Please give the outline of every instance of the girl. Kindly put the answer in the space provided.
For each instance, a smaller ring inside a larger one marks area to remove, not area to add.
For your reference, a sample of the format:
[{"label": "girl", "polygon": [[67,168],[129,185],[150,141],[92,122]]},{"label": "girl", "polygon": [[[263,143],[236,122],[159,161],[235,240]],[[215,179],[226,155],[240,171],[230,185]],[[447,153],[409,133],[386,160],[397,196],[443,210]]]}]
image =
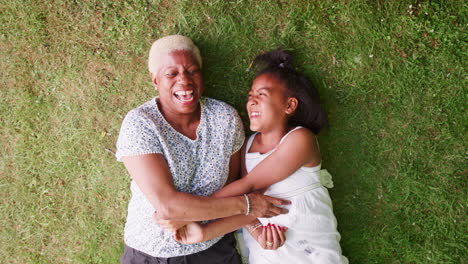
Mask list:
[{"label": "girl", "polygon": [[[295,70],[292,65],[292,56],[284,50],[277,50],[257,56],[255,64],[263,64],[264,68],[258,73],[252,84],[247,105],[250,122],[250,129],[257,132],[248,139],[242,148],[242,178],[226,186],[212,196],[217,197],[225,197],[238,195],[266,188],[265,195],[291,200],[291,205],[285,206],[290,213],[269,218],[258,218],[243,230],[245,244],[249,251],[249,263],[256,263],[320,263],[348,263],[347,258],[342,255],[339,243],[340,237],[328,192],[324,187],[325,181],[324,176],[330,177],[325,170],[321,170],[321,159],[315,135],[327,124],[325,113],[320,106],[318,94],[307,77]],[[226,227],[236,219],[225,218],[205,225],[191,223],[178,230],[175,234],[176,240],[183,243],[194,243],[207,240],[227,232]],[[282,226],[288,227],[285,241]]]}]

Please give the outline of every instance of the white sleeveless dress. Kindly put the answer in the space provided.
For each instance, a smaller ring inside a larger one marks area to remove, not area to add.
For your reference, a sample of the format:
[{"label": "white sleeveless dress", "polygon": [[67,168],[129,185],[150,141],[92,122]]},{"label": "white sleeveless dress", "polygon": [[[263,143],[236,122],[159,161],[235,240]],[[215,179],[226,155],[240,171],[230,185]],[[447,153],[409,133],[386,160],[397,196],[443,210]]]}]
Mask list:
[{"label": "white sleeveless dress", "polygon": [[[332,208],[332,203],[328,191],[324,186],[333,187],[330,174],[325,170],[321,170],[321,165],[314,167],[302,167],[285,179],[270,186],[264,194],[270,196],[290,200],[292,204],[284,207],[289,209],[289,213],[270,218],[259,218],[263,225],[272,224],[288,227],[285,244],[277,250],[266,250],[262,248],[247,230],[243,229],[243,236],[245,245],[240,245],[241,253],[245,262],[246,258],[250,264],[270,263],[289,263],[293,264],[305,263],[309,264],[348,263],[347,258],[342,255],[339,242],[340,236],[337,230],[337,223]],[[248,153],[256,133],[249,138],[246,147],[246,168],[249,172],[276,149],[264,154],[256,153]],[[296,127],[284,136],[279,144],[293,131],[302,127]]]}]

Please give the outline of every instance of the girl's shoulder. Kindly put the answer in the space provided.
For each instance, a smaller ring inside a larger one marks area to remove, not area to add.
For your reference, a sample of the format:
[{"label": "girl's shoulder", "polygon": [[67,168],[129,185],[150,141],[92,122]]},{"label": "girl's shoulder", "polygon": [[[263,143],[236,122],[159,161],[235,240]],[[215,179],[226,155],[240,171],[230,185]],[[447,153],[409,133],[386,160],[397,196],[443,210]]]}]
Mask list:
[{"label": "girl's shoulder", "polygon": [[300,156],[306,157],[307,163],[320,163],[321,160],[319,147],[318,142],[314,133],[310,130],[306,128],[301,127],[297,127],[289,132],[281,141],[277,148],[279,151],[285,155],[291,155],[291,153],[296,153]]},{"label": "girl's shoulder", "polygon": [[[284,135],[276,146],[271,150],[267,152],[270,153],[279,149],[283,149],[302,148],[302,147],[309,148],[311,144],[315,145],[316,139],[315,135],[310,129],[298,126],[292,129]],[[256,132],[246,139],[245,146],[246,152],[249,152],[250,148],[254,143],[257,139],[257,135],[262,133]]]},{"label": "girl's shoulder", "polygon": [[315,144],[316,142],[316,138],[315,134],[309,129],[304,127],[297,126],[299,127],[294,128],[287,133],[281,140],[279,145],[282,145],[283,143],[288,144],[304,144],[304,146],[308,146],[311,144]]}]

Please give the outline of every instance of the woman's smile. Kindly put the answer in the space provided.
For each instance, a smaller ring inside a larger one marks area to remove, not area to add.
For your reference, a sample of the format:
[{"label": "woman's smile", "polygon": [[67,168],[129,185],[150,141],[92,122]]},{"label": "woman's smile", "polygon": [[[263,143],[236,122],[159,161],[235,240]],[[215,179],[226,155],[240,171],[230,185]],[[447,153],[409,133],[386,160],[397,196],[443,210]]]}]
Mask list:
[{"label": "woman's smile", "polygon": [[193,101],[194,97],[193,94],[193,90],[182,90],[174,92],[174,96],[180,101],[184,103],[188,103]]}]

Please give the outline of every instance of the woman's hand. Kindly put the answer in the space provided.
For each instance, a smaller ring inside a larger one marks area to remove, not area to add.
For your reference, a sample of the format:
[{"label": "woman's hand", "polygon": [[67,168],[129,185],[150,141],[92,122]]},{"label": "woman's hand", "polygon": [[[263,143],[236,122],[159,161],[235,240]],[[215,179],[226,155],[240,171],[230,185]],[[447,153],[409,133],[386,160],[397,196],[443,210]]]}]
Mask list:
[{"label": "woman's hand", "polygon": [[282,214],[288,213],[287,209],[276,206],[281,205],[287,205],[291,203],[288,201],[263,195],[259,192],[254,192],[249,194],[248,193],[248,197],[250,202],[250,211],[249,215],[259,218],[267,218],[275,216]]},{"label": "woman's hand", "polygon": [[174,233],[175,232],[179,229],[191,222],[189,221],[180,221],[168,220],[164,220],[159,218],[156,212],[154,212],[153,216],[153,220],[159,225],[163,228]]},{"label": "woman's hand", "polygon": [[178,242],[184,244],[190,244],[199,243],[203,241],[204,241],[203,234],[203,229],[202,225],[199,224],[194,222],[190,222],[179,229],[173,234],[174,239]]},{"label": "woman's hand", "polygon": [[287,231],[287,227],[282,227],[272,224],[268,224],[267,226],[263,226],[263,228],[259,228],[259,231],[252,234],[253,236],[260,245],[263,248],[267,250],[275,250],[282,246],[285,242],[285,234],[283,234]]}]

